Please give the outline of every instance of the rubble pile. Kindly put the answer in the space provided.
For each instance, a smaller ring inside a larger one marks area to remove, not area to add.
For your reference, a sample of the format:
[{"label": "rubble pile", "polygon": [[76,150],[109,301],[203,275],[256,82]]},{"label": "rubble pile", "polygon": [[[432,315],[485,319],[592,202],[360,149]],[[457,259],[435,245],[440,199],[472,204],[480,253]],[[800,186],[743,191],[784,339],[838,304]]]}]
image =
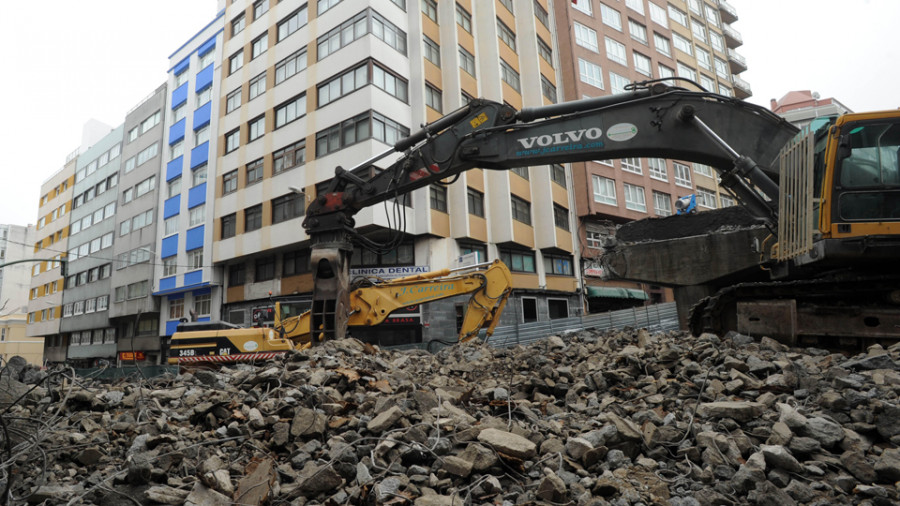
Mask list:
[{"label": "rubble pile", "polygon": [[530,346],[502,349],[471,345],[454,346],[434,355],[419,351],[383,351],[350,339],[336,341],[274,361],[120,383],[74,378],[63,370],[29,374],[28,384],[6,375],[1,397],[0,492],[8,487],[14,502],[38,504],[266,504],[505,505],[528,504],[568,505],[898,504],[900,473],[900,345],[848,357],[815,349],[791,349],[765,338],[757,342],[743,335],[691,337],[683,333],[652,334],[643,329],[605,332],[590,330],[549,338]]}]

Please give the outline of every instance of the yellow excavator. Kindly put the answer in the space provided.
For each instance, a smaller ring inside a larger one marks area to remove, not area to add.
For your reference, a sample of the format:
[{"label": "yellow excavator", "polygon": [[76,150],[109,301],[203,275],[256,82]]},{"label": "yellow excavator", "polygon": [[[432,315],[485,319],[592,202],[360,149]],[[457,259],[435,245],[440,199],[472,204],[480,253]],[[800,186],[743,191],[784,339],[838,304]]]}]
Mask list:
[{"label": "yellow excavator", "polygon": [[[512,277],[506,265],[498,259],[492,262],[453,269],[446,269],[389,280],[363,278],[354,283],[350,291],[350,311],[347,327],[368,327],[380,324],[397,309],[471,293],[465,312],[458,338],[459,342],[470,341],[484,328],[487,337],[491,337],[511,292]],[[268,328],[241,328],[224,322],[185,324],[172,336],[168,364],[185,364],[203,362],[232,362],[275,358],[291,350],[307,348],[313,341],[322,341],[326,334],[311,328],[311,311],[283,319],[280,304],[276,303],[274,327]]]}]

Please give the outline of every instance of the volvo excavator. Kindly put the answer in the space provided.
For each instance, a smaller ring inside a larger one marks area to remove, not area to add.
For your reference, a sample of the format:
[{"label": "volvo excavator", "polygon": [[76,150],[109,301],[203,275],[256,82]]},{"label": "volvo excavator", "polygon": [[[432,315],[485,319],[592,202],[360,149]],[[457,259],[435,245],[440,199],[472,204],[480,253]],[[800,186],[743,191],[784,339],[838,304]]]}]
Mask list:
[{"label": "volvo excavator", "polygon": [[[379,246],[355,228],[354,215],[362,209],[390,199],[399,200],[412,191],[433,184],[449,184],[458,174],[473,168],[497,170],[581,161],[631,157],[661,157],[710,165],[719,171],[722,185],[746,207],[758,223],[775,235],[779,224],[779,185],[771,175],[782,147],[797,133],[797,128],[766,109],[737,99],[706,92],[691,91],[659,81],[632,84],[626,93],[519,110],[507,105],[479,98],[394,144],[391,148],[347,170],[337,166],[334,177],[324,183],[308,207],[303,224],[311,242],[311,268],[314,280],[310,327],[317,329],[314,341],[344,337],[354,311],[349,284],[350,257],[355,244],[373,248]],[[403,155],[382,169],[374,164],[395,152]],[[715,253],[708,259],[697,258],[692,268],[702,270],[704,261],[714,263],[720,259]],[[741,244],[739,249],[750,251],[751,243]]]},{"label": "volvo excavator", "polygon": [[[349,299],[352,310],[348,317],[348,328],[378,326],[396,310],[409,306],[426,303],[461,295],[470,294],[458,336],[458,342],[466,342],[478,336],[481,330],[485,330],[485,339],[489,339],[498,323],[511,291],[512,279],[509,269],[502,261],[496,261],[453,269],[445,269],[389,280],[362,278],[355,281],[350,288]],[[205,328],[197,330],[178,330],[171,338],[169,364],[186,364],[208,362],[218,363],[270,359],[280,356],[291,350],[301,349],[322,338],[321,331],[312,327],[310,311],[288,318],[283,318],[280,303],[275,304],[275,322],[273,327],[240,328],[229,324],[199,324]]]}]

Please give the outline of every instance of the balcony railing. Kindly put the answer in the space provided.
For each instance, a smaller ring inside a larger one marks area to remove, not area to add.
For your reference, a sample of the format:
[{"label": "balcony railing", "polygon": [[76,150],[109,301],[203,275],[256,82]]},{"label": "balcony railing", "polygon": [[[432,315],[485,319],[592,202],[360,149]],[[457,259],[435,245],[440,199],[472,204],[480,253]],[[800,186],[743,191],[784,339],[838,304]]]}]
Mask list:
[{"label": "balcony railing", "polygon": [[747,70],[746,59],[741,55],[734,50],[729,48],[727,51],[730,65],[732,73],[736,74]]},{"label": "balcony railing", "polygon": [[722,24],[723,33],[725,36],[726,41],[726,45],[731,48],[735,48],[743,44],[742,38],[741,34],[727,23]]},{"label": "balcony railing", "polygon": [[[748,96],[752,95],[752,91],[749,83],[737,76],[732,76],[732,81],[736,90],[743,91]],[[740,98],[745,98],[744,96]]]},{"label": "balcony railing", "polygon": [[720,15],[723,21],[727,23],[733,23],[738,20],[738,15],[736,9],[724,0],[718,0]]}]

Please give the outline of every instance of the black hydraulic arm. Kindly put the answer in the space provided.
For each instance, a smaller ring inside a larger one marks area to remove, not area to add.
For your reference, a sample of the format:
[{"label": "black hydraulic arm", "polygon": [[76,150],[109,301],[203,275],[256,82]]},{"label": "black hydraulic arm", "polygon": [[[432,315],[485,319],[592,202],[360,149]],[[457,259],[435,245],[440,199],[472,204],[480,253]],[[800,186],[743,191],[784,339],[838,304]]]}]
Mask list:
[{"label": "black hydraulic arm", "polygon": [[[310,203],[303,224],[311,239],[315,288],[313,296],[313,329],[323,329],[325,335],[343,336],[341,322],[331,322],[345,302],[351,239],[356,234],[353,216],[365,207],[403,196],[416,189],[450,178],[474,167],[498,170],[567,162],[634,157],[660,157],[710,165],[722,174],[722,183],[755,214],[772,225],[776,220],[777,185],[759,167],[771,167],[781,148],[798,130],[766,109],[742,101],[705,92],[692,92],[655,83],[652,87],[640,86],[628,93],[515,111],[508,105],[477,99],[395,144],[393,148],[349,170],[339,168],[325,190]],[[405,154],[383,170],[359,177],[355,169],[369,169],[378,160],[398,151]],[[770,199],[761,197],[752,186],[760,188]],[[319,321],[315,313],[320,305],[322,312]],[[322,295],[322,304],[317,304],[317,294]]]}]

